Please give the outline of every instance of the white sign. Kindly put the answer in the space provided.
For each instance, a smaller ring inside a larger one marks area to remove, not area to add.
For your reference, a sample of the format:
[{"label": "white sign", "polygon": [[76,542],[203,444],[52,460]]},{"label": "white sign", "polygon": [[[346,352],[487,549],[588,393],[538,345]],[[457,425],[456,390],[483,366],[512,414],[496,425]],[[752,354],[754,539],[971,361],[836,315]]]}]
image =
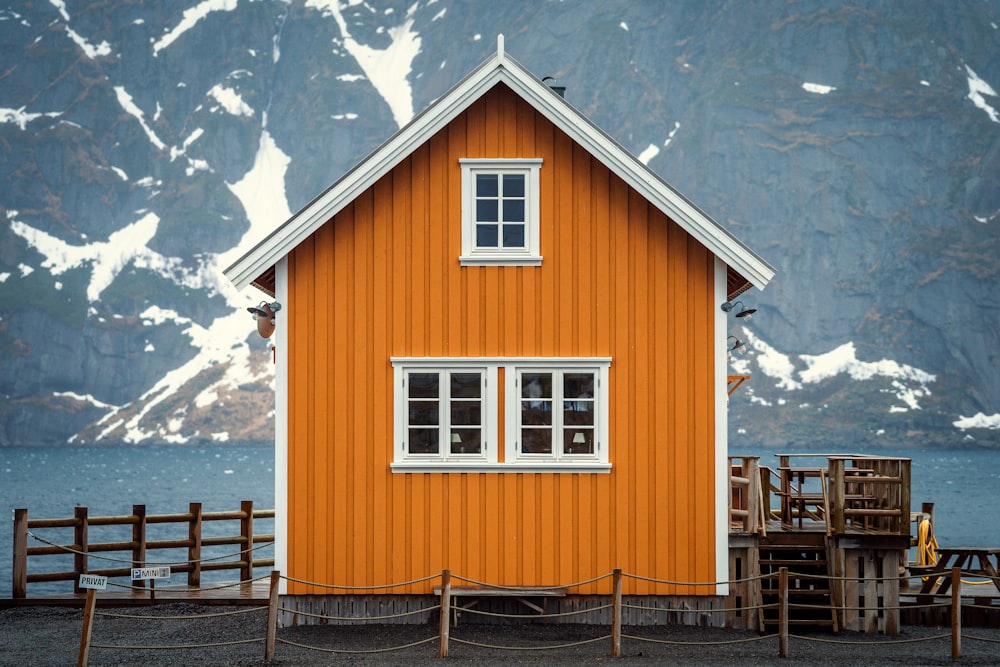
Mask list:
[{"label": "white sign", "polygon": [[108,578],[105,576],[85,574],[81,574],[79,580],[79,587],[82,589],[106,590]]},{"label": "white sign", "polygon": [[169,579],[171,575],[171,571],[169,566],[157,567],[131,568],[131,580],[137,580],[162,579]]}]

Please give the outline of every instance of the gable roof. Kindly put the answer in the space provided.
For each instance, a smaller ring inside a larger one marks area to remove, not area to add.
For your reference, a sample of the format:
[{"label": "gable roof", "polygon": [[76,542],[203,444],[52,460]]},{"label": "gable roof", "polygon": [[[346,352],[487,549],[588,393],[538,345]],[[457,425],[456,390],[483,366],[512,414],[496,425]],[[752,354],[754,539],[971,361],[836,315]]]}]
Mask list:
[{"label": "gable roof", "polygon": [[[729,291],[733,293],[734,281],[742,292],[752,285],[763,289],[774,275],[775,269],[708,215],[687,199],[519,63],[505,53],[503,39],[500,34],[496,53],[467,75],[456,85],[327,189],[249,250],[223,272],[239,290],[252,283],[273,294],[273,267],[277,262],[497,84],[502,82],[565,133],[729,266]],[[734,280],[734,270],[742,280]]]}]

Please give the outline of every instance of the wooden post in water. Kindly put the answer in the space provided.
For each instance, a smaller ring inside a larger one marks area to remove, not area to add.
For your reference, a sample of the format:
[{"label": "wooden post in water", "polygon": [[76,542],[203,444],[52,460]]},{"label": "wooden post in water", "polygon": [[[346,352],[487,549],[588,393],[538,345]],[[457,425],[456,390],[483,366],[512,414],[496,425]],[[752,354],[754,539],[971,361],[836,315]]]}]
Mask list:
[{"label": "wooden post in water", "polygon": [[75,576],[74,585],[74,593],[79,593],[83,590],[79,587],[79,575],[87,572],[88,566],[88,508],[78,506],[74,508],[74,544],[76,551],[74,555],[74,572]]},{"label": "wooden post in water", "polygon": [[187,558],[191,568],[188,572],[187,582],[189,587],[200,587],[202,535],[202,503],[192,501],[189,505],[189,512],[191,516],[188,527],[188,537],[190,544]]},{"label": "wooden post in water", "polygon": [[779,611],[779,636],[778,640],[779,644],[779,658],[789,658],[788,628],[789,624],[788,567],[781,567],[779,571],[779,587],[778,591]]},{"label": "wooden post in water", "polygon": [[960,567],[953,567],[951,574],[952,601],[951,608],[952,659],[957,661],[961,656],[961,616],[962,612],[961,599],[961,571]]},{"label": "wooden post in water", "polygon": [[16,508],[14,512],[13,539],[12,598],[21,599],[26,597],[27,573],[27,538],[28,510],[24,508]]},{"label": "wooden post in water", "polygon": [[88,589],[87,591],[83,618],[83,622],[79,649],[77,667],[86,667],[88,664],[94,614],[96,603],[96,589]]},{"label": "wooden post in water", "polygon": [[253,558],[253,501],[245,500],[241,502],[241,510],[243,517],[241,520],[241,536],[244,547],[244,551],[241,556],[240,580],[245,582],[251,580],[253,576],[253,570],[252,566]]},{"label": "wooden post in water", "polygon": [[[134,504],[132,507],[132,514],[134,518],[134,522],[132,525],[132,568],[144,567],[146,560],[146,509],[144,505],[138,505]],[[130,584],[134,587],[145,587],[145,580],[133,580]]]},{"label": "wooden post in water", "polygon": [[612,615],[612,649],[611,653],[612,657],[621,657],[621,635],[622,613],[622,570],[616,567],[613,571],[613,590]]},{"label": "wooden post in water", "polygon": [[449,569],[443,569],[441,577],[441,585],[439,618],[439,649],[438,658],[448,658],[450,629],[451,579],[451,574]]},{"label": "wooden post in water", "polygon": [[277,620],[279,607],[279,594],[280,572],[277,570],[272,570],[270,580],[268,612],[267,613],[267,622],[265,641],[265,661],[269,662],[275,660],[275,649]]}]

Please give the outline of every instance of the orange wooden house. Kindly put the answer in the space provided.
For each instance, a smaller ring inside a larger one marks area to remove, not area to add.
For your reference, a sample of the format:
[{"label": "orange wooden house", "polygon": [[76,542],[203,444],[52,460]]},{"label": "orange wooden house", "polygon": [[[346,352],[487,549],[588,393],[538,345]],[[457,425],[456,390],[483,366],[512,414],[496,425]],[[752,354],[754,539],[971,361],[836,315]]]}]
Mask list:
[{"label": "orange wooden house", "polygon": [[[719,306],[750,287],[764,288],[775,272],[766,262],[676,191],[504,52],[502,36],[496,54],[225,271],[237,288],[253,284],[281,303],[276,329],[276,567],[291,578],[285,591],[292,603],[332,592],[307,581],[357,587],[412,581],[447,569],[468,579],[508,586],[565,586],[619,569],[645,578],[691,582],[727,580],[727,315]],[[725,585],[690,588],[627,577],[626,595],[724,596]],[[433,581],[375,591],[397,595],[430,595]],[[611,593],[610,579],[569,589],[583,595]]]}]

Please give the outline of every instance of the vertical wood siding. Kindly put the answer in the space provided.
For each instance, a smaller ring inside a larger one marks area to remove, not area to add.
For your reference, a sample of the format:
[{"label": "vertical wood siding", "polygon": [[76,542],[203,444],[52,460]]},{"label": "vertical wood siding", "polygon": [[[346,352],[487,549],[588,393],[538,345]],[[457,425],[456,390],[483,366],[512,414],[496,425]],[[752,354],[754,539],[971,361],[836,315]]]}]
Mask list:
[{"label": "vertical wood siding", "polygon": [[[288,575],[305,580],[357,587],[412,580],[449,568],[464,577],[507,585],[551,585],[586,580],[620,566],[628,573],[676,581],[712,581],[725,575],[715,572],[713,325],[713,257],[710,253],[504,86],[497,86],[289,254],[289,386]],[[435,474],[390,472],[393,415],[392,356],[610,356],[610,474]],[[541,267],[460,267],[461,157],[541,157]],[[625,594],[714,594],[714,588],[692,589],[625,579]],[[608,594],[609,579],[573,592]],[[326,589],[292,583],[289,593],[328,593]],[[430,583],[380,592],[424,593]]]}]

